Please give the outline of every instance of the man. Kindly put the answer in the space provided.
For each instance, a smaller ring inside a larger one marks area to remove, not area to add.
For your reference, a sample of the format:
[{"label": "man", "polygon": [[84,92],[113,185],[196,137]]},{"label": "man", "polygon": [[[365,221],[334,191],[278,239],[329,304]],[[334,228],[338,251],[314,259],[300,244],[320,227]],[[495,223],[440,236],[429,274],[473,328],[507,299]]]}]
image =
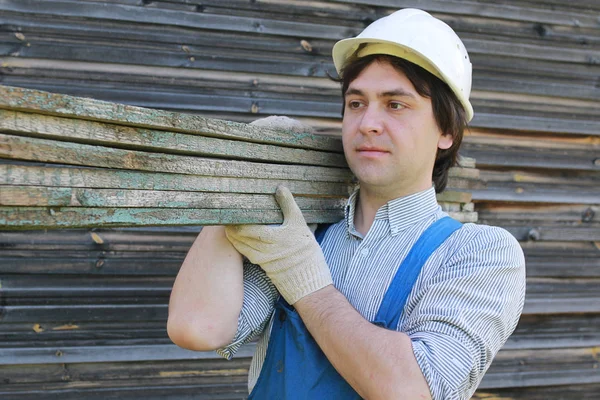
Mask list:
[{"label": "man", "polygon": [[[461,225],[445,216],[436,202],[435,192],[445,189],[449,168],[455,163],[464,128],[474,113],[470,104],[471,66],[463,44],[449,26],[421,10],[405,9],[372,23],[358,37],[337,42],[333,50],[334,62],[341,78],[344,101],[342,135],[347,162],[359,181],[359,190],[349,198],[345,219],[312,234],[288,189],[279,187],[275,196],[285,216],[282,226],[238,226],[205,228],[193,245],[176,280],[169,309],[168,333],[179,346],[199,350],[217,349],[228,358],[243,344],[260,336],[249,377],[250,399],[468,399],[473,394],[491,361],[516,326],[523,306],[525,286],[524,256],[515,238],[500,228],[471,224]],[[251,261],[242,268],[242,254]]]}]

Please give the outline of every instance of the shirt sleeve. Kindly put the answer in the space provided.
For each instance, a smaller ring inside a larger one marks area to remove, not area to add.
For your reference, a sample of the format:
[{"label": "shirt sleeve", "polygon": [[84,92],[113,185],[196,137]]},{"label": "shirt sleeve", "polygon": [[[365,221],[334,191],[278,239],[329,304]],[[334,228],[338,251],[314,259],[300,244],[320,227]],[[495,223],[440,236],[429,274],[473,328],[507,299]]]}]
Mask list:
[{"label": "shirt sleeve", "polygon": [[411,338],[414,354],[428,384],[434,400],[469,399],[477,387],[496,354],[516,327],[524,304],[525,288],[525,262],[522,249],[514,237],[502,228],[477,225],[472,225],[475,229],[464,228],[469,233],[460,239],[467,242],[453,254],[448,254],[447,262],[419,291],[423,294],[401,328]]},{"label": "shirt sleeve", "polygon": [[263,332],[268,321],[274,311],[274,307],[279,295],[277,290],[262,268],[257,265],[251,263],[244,257],[243,276],[244,295],[242,308],[238,320],[238,326],[237,331],[231,343],[224,347],[216,350],[217,354],[229,360],[239,349],[243,345],[251,341]]}]

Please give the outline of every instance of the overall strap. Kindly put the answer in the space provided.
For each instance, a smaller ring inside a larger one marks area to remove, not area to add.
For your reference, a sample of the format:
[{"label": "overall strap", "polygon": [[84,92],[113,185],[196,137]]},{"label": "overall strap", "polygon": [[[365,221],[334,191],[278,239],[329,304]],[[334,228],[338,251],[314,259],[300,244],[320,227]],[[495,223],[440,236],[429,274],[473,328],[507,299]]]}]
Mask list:
[{"label": "overall strap", "polygon": [[327,230],[332,224],[328,224],[327,223],[323,224],[319,224],[314,234],[315,238],[320,246]]},{"label": "overall strap", "polygon": [[396,329],[398,322],[406,301],[418,277],[423,266],[431,255],[450,235],[461,227],[461,223],[449,217],[444,217],[428,227],[413,246],[399,268],[384,297],[374,322],[385,326],[390,329]]}]

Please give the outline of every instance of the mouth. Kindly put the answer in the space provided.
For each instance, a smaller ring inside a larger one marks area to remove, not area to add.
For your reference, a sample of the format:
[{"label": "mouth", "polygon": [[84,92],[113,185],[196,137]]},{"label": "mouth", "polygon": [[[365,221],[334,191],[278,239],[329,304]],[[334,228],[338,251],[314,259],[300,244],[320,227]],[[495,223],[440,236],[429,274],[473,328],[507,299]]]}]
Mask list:
[{"label": "mouth", "polygon": [[356,147],[356,152],[361,155],[367,157],[378,157],[383,155],[389,153],[389,151],[385,149],[371,146],[361,146],[357,148]]}]

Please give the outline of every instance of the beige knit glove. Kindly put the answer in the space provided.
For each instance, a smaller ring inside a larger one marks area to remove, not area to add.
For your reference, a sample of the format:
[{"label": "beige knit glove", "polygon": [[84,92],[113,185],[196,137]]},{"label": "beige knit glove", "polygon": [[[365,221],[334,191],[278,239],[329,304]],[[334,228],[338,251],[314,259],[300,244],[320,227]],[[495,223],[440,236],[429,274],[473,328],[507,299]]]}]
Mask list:
[{"label": "beige knit glove", "polygon": [[332,280],[330,272],[321,249],[305,220],[290,191],[285,186],[278,186],[275,196],[284,216],[284,223],[278,226],[260,225],[228,225],[225,230],[227,237],[236,249],[253,263],[261,266],[287,302],[293,304],[303,297],[331,284]]}]

